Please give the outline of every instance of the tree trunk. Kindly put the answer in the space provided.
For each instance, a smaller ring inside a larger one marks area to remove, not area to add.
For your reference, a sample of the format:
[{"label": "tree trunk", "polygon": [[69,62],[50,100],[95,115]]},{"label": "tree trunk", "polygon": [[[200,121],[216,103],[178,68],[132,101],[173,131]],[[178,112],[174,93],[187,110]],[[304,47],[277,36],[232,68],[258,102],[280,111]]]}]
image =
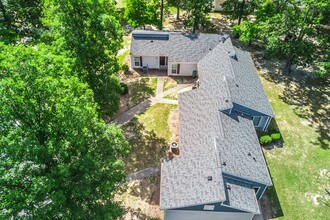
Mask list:
[{"label": "tree trunk", "polygon": [[180,18],[180,7],[178,5],[177,9],[176,20],[179,20]]},{"label": "tree trunk", "polygon": [[290,55],[287,60],[284,68],[284,73],[289,73],[291,72],[291,68],[294,60],[294,56],[292,55]]},{"label": "tree trunk", "polygon": [[161,31],[163,28],[163,20],[164,6],[164,0],[161,0],[161,8],[160,23],[160,27],[159,25]]},{"label": "tree trunk", "polygon": [[242,20],[244,10],[245,4],[245,0],[243,0],[241,4],[239,15],[238,21],[238,25],[240,25]]}]

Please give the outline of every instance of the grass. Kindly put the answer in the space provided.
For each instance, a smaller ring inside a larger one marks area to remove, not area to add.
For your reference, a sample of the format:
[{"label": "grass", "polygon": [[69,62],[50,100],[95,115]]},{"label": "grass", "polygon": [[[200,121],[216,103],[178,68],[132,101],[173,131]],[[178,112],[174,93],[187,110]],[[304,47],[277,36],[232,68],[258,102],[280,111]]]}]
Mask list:
[{"label": "grass", "polygon": [[[320,174],[327,169],[330,174],[330,151],[322,148],[319,138],[319,131],[305,123],[306,119],[298,116],[295,106],[286,103],[283,98],[285,94],[285,87],[264,79],[262,79],[264,87],[267,93],[276,116],[276,121],[284,140],[283,148],[278,148],[269,151],[263,150],[268,164],[275,188],[268,190],[267,194],[272,206],[272,215],[278,219],[327,219],[330,215],[330,208],[323,202],[317,201],[317,197],[326,195],[325,188],[330,188],[330,175],[326,176]],[[330,196],[328,196],[328,205],[330,205]],[[309,97],[316,100],[319,97]],[[283,216],[281,216],[280,212],[283,212]]]},{"label": "grass", "polygon": [[173,93],[164,97],[165,99],[178,100],[178,93]]},{"label": "grass", "polygon": [[157,85],[157,78],[155,77],[142,77],[133,81],[128,84],[129,90],[129,97],[128,104],[129,108],[131,108],[136,105],[146,100],[155,94],[156,89]]},{"label": "grass", "polygon": [[131,35],[127,35],[129,36],[124,36],[123,39],[123,48],[125,51],[121,54],[117,56],[118,60],[120,64],[123,64],[128,57],[129,53],[129,49],[131,41]]},{"label": "grass", "polygon": [[126,165],[126,172],[131,173],[144,169],[148,167],[158,167],[162,158],[165,158],[165,153],[166,147],[171,138],[171,134],[168,121],[170,113],[176,108],[176,105],[160,104],[155,104],[144,112],[134,118],[129,122],[122,127],[125,135],[132,147],[130,154],[125,161]]},{"label": "grass", "polygon": [[164,79],[164,84],[163,91],[165,91],[175,87],[177,84],[175,80],[171,78],[168,77]]}]

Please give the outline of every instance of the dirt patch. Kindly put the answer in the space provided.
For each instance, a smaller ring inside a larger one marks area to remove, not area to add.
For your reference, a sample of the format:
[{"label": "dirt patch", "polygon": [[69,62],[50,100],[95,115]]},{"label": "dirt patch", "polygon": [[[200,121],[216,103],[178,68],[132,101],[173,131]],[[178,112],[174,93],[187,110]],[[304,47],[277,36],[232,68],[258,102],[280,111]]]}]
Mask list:
[{"label": "dirt patch", "polygon": [[172,111],[170,116],[169,119],[169,126],[172,134],[171,138],[171,142],[174,141],[178,143],[179,141],[179,111],[177,107],[176,109]]},{"label": "dirt patch", "polygon": [[164,213],[159,209],[160,187],[160,175],[156,175],[158,176],[149,177],[142,180],[137,180],[130,182],[127,186],[127,190],[123,193],[115,196],[115,200],[121,203],[126,212],[122,219],[123,220],[143,220],[151,218],[155,218],[164,219]]},{"label": "dirt patch", "polygon": [[270,220],[274,219],[272,217],[272,206],[267,196],[265,194],[259,201],[259,206],[261,210],[260,210],[262,215],[265,220]]}]

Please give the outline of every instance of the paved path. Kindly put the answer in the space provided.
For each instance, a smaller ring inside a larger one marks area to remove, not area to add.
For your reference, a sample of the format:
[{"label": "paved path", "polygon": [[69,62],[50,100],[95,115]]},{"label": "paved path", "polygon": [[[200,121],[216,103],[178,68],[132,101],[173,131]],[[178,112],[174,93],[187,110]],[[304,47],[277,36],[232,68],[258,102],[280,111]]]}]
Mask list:
[{"label": "paved path", "polygon": [[159,103],[169,104],[173,104],[177,105],[178,104],[178,100],[173,100],[164,98],[160,100]]},{"label": "paved path", "polygon": [[148,108],[153,105],[161,101],[164,97],[168,95],[184,89],[191,86],[191,84],[180,84],[173,88],[160,93],[153,97],[152,97],[145,101],[135,106],[124,113],[112,121],[111,123],[115,123],[120,126],[123,125],[132,119],[134,116],[143,112]]},{"label": "paved path", "polygon": [[127,178],[126,179],[127,182],[131,182],[131,181],[145,178],[160,173],[160,168],[156,167],[150,167],[132,174],[129,174]]},{"label": "paved path", "polygon": [[156,94],[159,94],[163,92],[164,81],[164,77],[158,77],[157,80],[157,85]]}]

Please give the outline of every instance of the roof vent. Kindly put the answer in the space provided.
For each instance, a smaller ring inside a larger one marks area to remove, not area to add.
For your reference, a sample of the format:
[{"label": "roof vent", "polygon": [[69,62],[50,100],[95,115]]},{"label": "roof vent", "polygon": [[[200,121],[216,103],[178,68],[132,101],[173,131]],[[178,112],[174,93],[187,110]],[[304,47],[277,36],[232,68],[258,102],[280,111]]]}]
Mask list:
[{"label": "roof vent", "polygon": [[225,166],[226,166],[226,162],[223,162],[222,165]]},{"label": "roof vent", "polygon": [[225,102],[228,102],[230,100],[226,99]]},{"label": "roof vent", "polygon": [[236,55],[235,51],[229,51],[228,53],[229,57],[237,61],[238,61],[238,59]]},{"label": "roof vent", "polygon": [[212,181],[213,177],[212,179],[212,176],[209,176],[207,177],[208,181]]},{"label": "roof vent", "polygon": [[256,159],[257,158],[253,157],[253,160],[256,161]]},{"label": "roof vent", "polygon": [[228,34],[224,34],[224,35],[220,37],[220,40],[223,44],[229,37],[229,35]]},{"label": "roof vent", "polygon": [[238,83],[237,85],[236,83],[236,87],[239,87]]},{"label": "roof vent", "polygon": [[169,40],[169,33],[167,32],[148,31],[143,31],[137,30],[132,32],[132,37],[136,40]]},{"label": "roof vent", "polygon": [[248,153],[248,156],[251,156],[251,153]]},{"label": "roof vent", "polygon": [[151,44],[152,43],[155,41],[151,40]]},{"label": "roof vent", "polygon": [[231,190],[231,188],[230,184],[227,183],[227,189],[230,190]]}]

